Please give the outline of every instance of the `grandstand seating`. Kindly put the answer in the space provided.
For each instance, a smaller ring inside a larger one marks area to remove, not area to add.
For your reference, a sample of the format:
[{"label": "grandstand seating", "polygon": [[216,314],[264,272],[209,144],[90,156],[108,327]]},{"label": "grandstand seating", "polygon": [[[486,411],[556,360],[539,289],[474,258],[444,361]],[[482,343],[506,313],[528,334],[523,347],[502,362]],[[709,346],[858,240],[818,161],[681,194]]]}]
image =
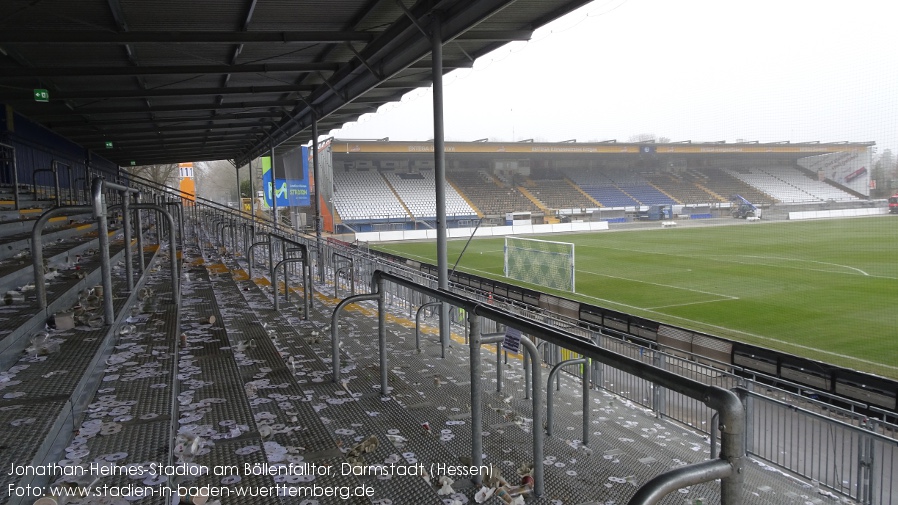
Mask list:
[{"label": "grandstand seating", "polygon": [[486,216],[503,216],[510,212],[539,212],[538,207],[529,199],[513,187],[502,187],[488,174],[484,171],[450,171],[446,174],[449,182],[457,188]]},{"label": "grandstand seating", "polygon": [[623,207],[640,205],[638,202],[615,186],[611,180],[598,171],[574,170],[566,171],[566,175],[580,187],[585,192],[604,207]]},{"label": "grandstand seating", "polygon": [[343,222],[386,219],[407,218],[411,217],[377,170],[334,170],[335,189],[334,196],[334,205]]},{"label": "grandstand seating", "polygon": [[[415,218],[432,218],[436,216],[435,188],[434,172],[430,170],[422,170],[411,173],[406,173],[394,171],[388,171],[382,172],[383,177],[395,191]],[[465,217],[476,217],[476,211],[448,184],[446,190],[446,216]]]},{"label": "grandstand seating", "polygon": [[676,203],[673,199],[648,183],[644,182],[639,184],[618,184],[618,187],[624,192],[628,194],[643,205],[671,205]]},{"label": "grandstand seating", "polygon": [[756,187],[760,188],[784,203],[807,203],[825,201],[848,201],[857,200],[856,197],[823,182],[812,178],[792,167],[769,167],[767,168],[753,168],[731,171],[732,175]]},{"label": "grandstand seating", "polygon": [[717,194],[723,198],[728,199],[733,195],[741,195],[749,201],[757,205],[769,205],[775,203],[776,199],[757,188],[747,183],[732,175],[728,171],[718,168],[705,168],[701,169],[690,169],[690,174],[699,178],[702,185]]},{"label": "grandstand seating", "polygon": [[579,171],[571,170],[567,175],[574,181],[588,194],[605,207],[626,207],[644,205],[654,205],[658,204],[667,205],[676,203],[672,198],[655,188],[639,174],[633,173],[623,170],[589,171]]},{"label": "grandstand seating", "polygon": [[534,179],[535,186],[529,189],[530,193],[548,208],[553,209],[578,209],[595,208],[596,204],[591,201],[568,182],[565,180],[540,180]]},{"label": "grandstand seating", "polygon": [[698,180],[692,174],[684,173],[679,175],[667,174],[656,174],[649,178],[649,182],[656,186],[661,188],[681,204],[689,205],[715,203],[726,201],[703,189],[697,184]]}]

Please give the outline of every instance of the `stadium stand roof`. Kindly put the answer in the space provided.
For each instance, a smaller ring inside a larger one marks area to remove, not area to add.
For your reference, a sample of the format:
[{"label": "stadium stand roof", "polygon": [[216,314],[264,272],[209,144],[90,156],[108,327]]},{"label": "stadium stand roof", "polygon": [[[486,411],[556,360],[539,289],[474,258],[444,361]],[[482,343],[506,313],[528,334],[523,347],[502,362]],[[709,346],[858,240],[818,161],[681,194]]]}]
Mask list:
[{"label": "stadium stand roof", "polygon": [[[435,1],[325,0],[278,2],[247,0],[225,2],[206,0],[90,0],[80,1],[48,0],[41,2],[0,2],[0,102],[54,131],[121,165],[228,159],[242,163],[268,151],[271,142],[285,150],[310,141],[313,114],[317,115],[319,132],[338,127],[399,98],[408,91],[431,84],[431,32],[438,16],[443,42],[443,72],[472,65],[478,57],[510,41],[527,40],[534,29],[585,4],[588,0],[451,0]],[[47,101],[42,101],[41,90],[48,92]]]},{"label": "stadium stand roof", "polygon": [[[821,143],[817,142],[801,143],[659,143],[575,142],[496,142],[470,141],[468,142],[446,142],[445,149],[447,153],[508,154],[616,154],[635,155],[644,154],[699,155],[724,154],[772,154],[798,158],[808,156],[833,153],[864,151],[875,143],[868,142]],[[376,140],[334,139],[333,148],[335,152],[372,153],[433,153],[433,142]]]}]

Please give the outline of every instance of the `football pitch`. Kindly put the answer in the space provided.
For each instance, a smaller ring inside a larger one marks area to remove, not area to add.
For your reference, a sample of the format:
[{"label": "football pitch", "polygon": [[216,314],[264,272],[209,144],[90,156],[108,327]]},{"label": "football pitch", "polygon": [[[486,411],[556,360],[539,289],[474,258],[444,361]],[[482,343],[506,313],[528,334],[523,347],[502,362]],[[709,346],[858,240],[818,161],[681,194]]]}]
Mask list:
[{"label": "football pitch", "polygon": [[[792,221],[715,226],[611,231],[533,236],[540,239],[575,243],[576,293],[562,293],[535,286],[529,287],[630,314],[889,377],[898,378],[898,217],[882,217],[816,221]],[[503,275],[503,238],[473,239],[457,269],[509,282]],[[377,249],[436,264],[435,241],[379,244]],[[449,240],[448,254],[450,267],[460,255],[466,239]]]}]

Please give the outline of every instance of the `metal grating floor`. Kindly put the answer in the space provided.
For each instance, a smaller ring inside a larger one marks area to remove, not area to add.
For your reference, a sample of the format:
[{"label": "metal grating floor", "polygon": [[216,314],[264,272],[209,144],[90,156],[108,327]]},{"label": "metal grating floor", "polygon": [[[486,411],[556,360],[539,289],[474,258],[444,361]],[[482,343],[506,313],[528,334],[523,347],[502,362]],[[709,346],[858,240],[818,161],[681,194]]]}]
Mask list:
[{"label": "metal grating floor", "polygon": [[[476,485],[458,476],[450,494],[439,494],[436,479],[405,475],[352,475],[347,464],[350,451],[371,436],[377,439],[376,449],[360,455],[363,465],[425,466],[461,464],[470,453],[470,397],[467,347],[458,337],[443,360],[433,335],[425,334],[420,355],[414,348],[414,327],[400,306],[393,306],[388,326],[390,397],[380,396],[376,319],[370,318],[372,304],[347,308],[341,321],[343,384],[330,382],[330,316],[334,306],[332,286],[319,286],[308,321],[300,318],[298,295],[278,313],[272,310],[271,289],[230,273],[244,267],[208,240],[183,252],[181,311],[167,303],[168,261],[161,257],[146,284],[157,294],[139,305],[134,331],[117,337],[113,357],[106,361],[101,384],[66,451],[67,460],[147,467],[154,462],[166,462],[175,443],[169,433],[175,358],[178,366],[177,425],[184,441],[199,437],[198,452],[185,460],[224,472],[191,478],[134,480],[120,475],[102,480],[108,484],[221,486],[231,491],[277,487],[309,493],[316,488],[370,488],[370,497],[313,496],[223,497],[220,503],[281,503],[305,505],[343,503],[466,505],[475,501]],[[627,502],[641,484],[671,468],[708,459],[708,440],[683,427],[655,417],[650,411],[603,390],[590,392],[590,444],[580,444],[582,414],[580,381],[562,373],[561,389],[555,396],[555,435],[545,440],[546,494],[526,499],[533,504],[618,504]],[[531,402],[524,397],[521,361],[511,358],[503,366],[502,393],[496,392],[495,348],[483,348],[484,462],[495,466],[510,483],[519,484],[518,467],[531,462]],[[0,451],[0,464],[29,460],[22,448],[40,444],[41,427],[63,406],[69,377],[40,375],[60,370],[61,362],[49,359],[15,373],[28,381],[28,395],[42,396],[36,403],[19,397],[0,400],[0,425],[17,430],[22,443]],[[761,464],[749,463],[746,472],[746,504],[835,502],[807,485]],[[719,484],[690,487],[661,501],[668,504],[719,503]],[[325,475],[253,475],[245,471],[262,465],[313,464]],[[75,501],[68,503],[172,503],[171,498],[133,496]],[[89,359],[91,346],[99,346],[88,337],[70,349],[73,363]],[[186,346],[177,346],[177,330],[186,335]],[[505,503],[495,495],[484,502],[493,505]],[[0,384],[0,397],[16,388]]]},{"label": "metal grating floor", "polygon": [[[555,436],[546,438],[544,467],[546,471],[546,496],[531,501],[542,503],[625,503],[647,480],[670,469],[708,459],[708,439],[676,424],[658,419],[648,410],[603,390],[591,392],[591,438],[588,447],[581,445],[582,405],[579,380],[562,374],[562,386],[555,399]],[[470,418],[467,346],[455,341],[444,360],[439,357],[439,347],[432,336],[425,336],[422,354],[415,352],[413,324],[398,306],[391,315],[403,324],[388,324],[388,341],[391,395],[389,400],[380,399],[376,320],[348,308],[341,323],[344,378],[347,392],[358,396],[362,421],[372,417],[382,426],[401,432],[409,441],[405,447],[415,447],[416,458],[451,463],[470,453],[470,435],[464,421]],[[530,416],[531,402],[524,399],[521,363],[515,359],[504,365],[503,393],[495,393],[495,350],[484,348],[482,356],[484,400],[484,461],[495,465],[511,482],[519,466],[531,460]],[[748,465],[746,479],[747,503],[816,503],[835,500],[815,492],[811,486],[754,461]],[[298,325],[298,296],[289,304],[282,304],[282,316],[295,321],[290,329],[308,336],[313,328],[327,328],[333,304],[329,296],[319,296],[308,320]],[[664,503],[719,503],[719,484],[695,485],[665,498]],[[248,281],[240,281],[237,288],[257,314],[271,314],[271,289]],[[319,353],[322,364],[329,361],[330,345],[329,332],[311,348]],[[329,406],[319,412],[329,421],[344,419],[330,413],[339,409]],[[327,382],[329,366],[317,374]],[[365,425],[357,418],[347,417],[345,422]],[[321,291],[329,292],[329,286],[317,286]],[[430,434],[420,427],[428,422]],[[227,262],[231,269],[239,268],[236,263]],[[307,357],[308,349],[301,348],[301,355]],[[367,302],[369,314],[374,302]],[[473,488],[466,498],[473,499]],[[489,503],[500,503],[497,497]]]}]

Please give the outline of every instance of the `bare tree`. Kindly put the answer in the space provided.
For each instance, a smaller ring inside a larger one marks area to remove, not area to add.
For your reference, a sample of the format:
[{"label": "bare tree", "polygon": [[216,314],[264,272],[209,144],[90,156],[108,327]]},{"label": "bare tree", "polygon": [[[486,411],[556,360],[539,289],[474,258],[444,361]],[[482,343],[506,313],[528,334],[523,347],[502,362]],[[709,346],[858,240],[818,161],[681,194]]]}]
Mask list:
[{"label": "bare tree", "polygon": [[147,179],[157,184],[175,188],[177,188],[178,177],[179,173],[179,164],[156,164],[152,165],[147,165],[131,167],[123,167],[130,174]]},{"label": "bare tree", "polygon": [[[223,203],[234,202],[239,202],[236,170],[233,164],[225,159],[216,161],[196,163],[194,167],[198,196]],[[246,177],[246,169],[242,169],[241,178]]]}]

